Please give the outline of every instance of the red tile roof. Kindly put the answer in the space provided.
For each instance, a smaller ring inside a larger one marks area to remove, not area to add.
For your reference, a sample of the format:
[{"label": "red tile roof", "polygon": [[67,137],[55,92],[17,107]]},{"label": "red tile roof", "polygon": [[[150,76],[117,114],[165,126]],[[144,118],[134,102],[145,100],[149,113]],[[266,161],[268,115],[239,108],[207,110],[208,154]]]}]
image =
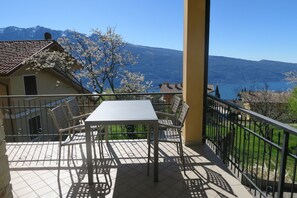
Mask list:
[{"label": "red tile roof", "polygon": [[[163,93],[175,93],[179,92],[182,93],[183,85],[184,84],[180,83],[170,84],[166,82],[164,83],[159,85],[160,87],[160,92]],[[207,92],[209,93],[214,92],[214,85],[210,84],[208,84],[207,87]]]},{"label": "red tile roof", "polygon": [[183,85],[181,84],[183,83],[174,84],[164,83],[160,85],[160,92],[163,93],[169,93],[182,92]]},{"label": "red tile roof", "polygon": [[23,64],[20,63],[26,59],[53,44],[55,42],[52,40],[25,40],[23,41],[0,41],[0,75],[7,75],[9,74]]}]

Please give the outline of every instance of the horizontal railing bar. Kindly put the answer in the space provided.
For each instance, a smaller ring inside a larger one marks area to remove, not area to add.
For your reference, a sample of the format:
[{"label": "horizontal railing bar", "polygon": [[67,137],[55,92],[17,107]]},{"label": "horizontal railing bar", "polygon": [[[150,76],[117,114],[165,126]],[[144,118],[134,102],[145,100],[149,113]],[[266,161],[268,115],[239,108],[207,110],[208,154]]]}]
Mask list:
[{"label": "horizontal railing bar", "polygon": [[246,131],[252,134],[261,140],[273,146],[277,149],[280,150],[282,149],[281,146],[278,145],[262,136],[249,129],[245,127],[240,124],[238,124],[234,122],[231,121],[231,122],[236,124]]},{"label": "horizontal railing bar", "polygon": [[90,96],[94,97],[100,96],[104,97],[109,96],[140,96],[145,95],[143,96],[149,95],[147,96],[154,95],[169,95],[174,94],[172,95],[179,94],[183,94],[179,92],[166,92],[162,93],[158,92],[152,92],[150,93],[113,93],[95,94],[48,94],[30,95],[4,95],[6,96],[1,95],[0,98],[30,98],[47,97],[64,97],[69,96],[67,97],[74,96]]},{"label": "horizontal railing bar", "polygon": [[225,101],[209,94],[208,93],[208,97],[214,100],[231,107],[234,109],[242,112],[253,116],[263,121],[275,126],[284,130],[291,134],[296,135],[297,135],[297,129],[288,125],[272,119],[263,115],[260,114],[247,109],[245,109],[237,105],[227,101]]},{"label": "horizontal railing bar", "polygon": [[[252,130],[248,128],[247,128],[243,125],[237,122],[233,122],[235,121],[230,120],[231,123],[235,124],[235,125],[240,127],[242,129],[254,135],[263,141],[269,144],[270,144],[279,150],[283,149],[282,148],[282,147],[267,139],[256,133]],[[223,116],[226,120],[228,117],[223,114],[220,113],[222,112],[220,112],[216,110],[214,110],[218,113],[222,115],[222,118]]]},{"label": "horizontal railing bar", "polygon": [[288,156],[292,157],[292,158],[297,160],[297,155],[291,154],[293,153],[288,153]]}]

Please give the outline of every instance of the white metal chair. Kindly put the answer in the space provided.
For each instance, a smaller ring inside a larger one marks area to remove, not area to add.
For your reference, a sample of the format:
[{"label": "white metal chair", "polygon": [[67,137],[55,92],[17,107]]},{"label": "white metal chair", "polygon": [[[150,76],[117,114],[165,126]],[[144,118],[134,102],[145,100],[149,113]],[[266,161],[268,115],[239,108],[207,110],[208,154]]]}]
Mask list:
[{"label": "white metal chair", "polygon": [[[86,113],[84,114],[82,113],[77,100],[75,97],[74,97],[69,100],[65,101],[66,106],[67,108],[68,114],[71,120],[73,120],[74,124],[84,124],[84,120],[92,113]],[[104,130],[102,126],[100,129],[100,133],[98,133],[98,143],[100,158],[103,158],[103,148],[102,143],[104,135]]]},{"label": "white metal chair", "polygon": [[[73,161],[73,146],[75,145],[79,145],[81,150],[82,160],[85,161],[85,156],[83,152],[82,145],[82,144],[86,144],[85,130],[84,124],[80,124],[76,125],[73,124],[73,120],[68,119],[67,115],[64,110],[64,108],[62,105],[58,105],[58,106],[52,109],[49,109],[49,113],[51,117],[55,127],[57,129],[59,136],[59,140],[58,173],[58,181],[59,183],[61,165],[61,161],[62,147],[68,146],[67,161],[68,167],[70,167],[70,157]],[[96,161],[95,142],[97,135],[97,131],[93,130],[91,133],[94,155]],[[73,163],[75,167],[75,163],[73,162]]]},{"label": "white metal chair", "polygon": [[171,124],[176,123],[176,119],[177,115],[182,99],[176,95],[175,95],[173,99],[173,101],[171,105],[170,112],[156,111],[156,113],[159,119],[158,122],[160,124]]},{"label": "white metal chair", "polygon": [[[185,163],[182,143],[182,130],[187,114],[189,110],[189,106],[184,102],[183,102],[181,110],[177,118],[177,123],[169,124],[159,124],[159,136],[158,138],[159,142],[168,142],[175,143],[177,146],[177,151],[180,155],[183,166],[183,168],[185,173]],[[149,174],[149,167],[151,156],[150,158],[151,143],[149,143],[148,146],[148,167],[147,174]],[[151,134],[150,138],[150,142],[153,141],[153,134]]]}]

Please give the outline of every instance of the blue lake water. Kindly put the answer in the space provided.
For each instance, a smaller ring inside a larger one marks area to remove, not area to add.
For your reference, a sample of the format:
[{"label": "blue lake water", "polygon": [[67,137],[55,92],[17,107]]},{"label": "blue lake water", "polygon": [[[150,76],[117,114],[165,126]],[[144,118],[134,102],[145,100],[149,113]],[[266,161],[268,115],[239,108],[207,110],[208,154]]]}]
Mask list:
[{"label": "blue lake water", "polygon": [[268,90],[275,91],[288,91],[292,89],[295,85],[291,83],[285,82],[259,82],[255,83],[238,83],[234,84],[218,83],[220,94],[222,99],[233,99],[237,98],[237,92],[245,88],[247,89],[245,90],[262,90],[265,88],[265,84],[267,84],[268,88]]}]

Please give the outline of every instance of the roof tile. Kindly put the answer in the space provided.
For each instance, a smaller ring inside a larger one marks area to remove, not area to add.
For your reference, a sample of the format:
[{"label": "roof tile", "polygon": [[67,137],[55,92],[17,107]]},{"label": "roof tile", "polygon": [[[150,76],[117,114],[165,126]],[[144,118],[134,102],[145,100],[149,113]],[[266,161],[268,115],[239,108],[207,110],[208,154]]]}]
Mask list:
[{"label": "roof tile", "polygon": [[54,41],[50,40],[26,40],[22,41],[0,41],[0,75],[6,75],[18,68],[25,59],[28,58],[36,53],[41,50],[54,43]]}]

